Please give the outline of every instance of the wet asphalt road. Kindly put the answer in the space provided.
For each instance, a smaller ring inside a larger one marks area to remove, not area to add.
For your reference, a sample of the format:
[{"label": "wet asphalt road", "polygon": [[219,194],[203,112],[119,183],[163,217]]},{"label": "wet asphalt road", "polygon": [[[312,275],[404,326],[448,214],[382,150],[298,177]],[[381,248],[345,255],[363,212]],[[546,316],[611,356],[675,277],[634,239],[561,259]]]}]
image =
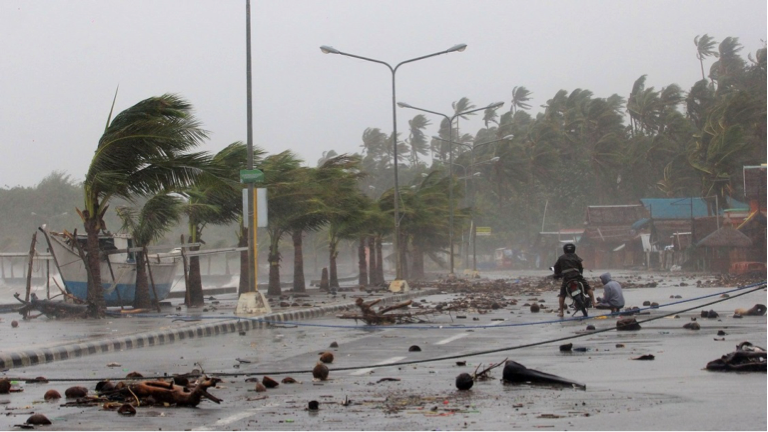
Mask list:
[{"label": "wet asphalt road", "polygon": [[[712,373],[703,369],[706,363],[734,350],[741,340],[766,346],[766,317],[731,318],[733,309],[766,302],[764,289],[755,293],[705,308],[720,312],[720,320],[702,320],[698,310],[644,324],[642,331],[589,334],[584,329],[591,322],[598,330],[615,326],[615,318],[585,322],[554,322],[554,313],[531,313],[523,305],[528,297],[518,295],[519,305],[487,314],[461,313],[466,319],[440,314],[427,326],[394,326],[372,330],[353,326],[355,322],[328,317],[236,334],[186,340],[169,345],[92,356],[15,370],[13,375],[69,379],[73,381],[21,385],[25,391],[2,396],[6,416],[0,417],[0,429],[7,430],[25,421],[32,411],[47,415],[56,430],[435,430],[439,429],[464,430],[554,429],[561,430],[676,430],[685,429],[766,430],[766,374]],[[224,381],[209,392],[224,400],[220,405],[205,400],[197,408],[139,407],[137,416],[127,417],[95,407],[63,407],[64,398],[56,403],[42,402],[42,395],[52,387],[61,393],[72,384],[94,388],[96,378],[111,377],[118,379],[133,370],[148,376],[190,372],[198,363],[211,375],[220,374]],[[587,384],[587,390],[525,385],[501,385],[501,367],[492,371],[493,379],[476,383],[470,392],[458,392],[453,384],[457,375],[508,358],[535,369]],[[673,288],[624,290],[627,303],[641,305],[644,300],[667,303],[672,293],[687,299],[724,289]],[[483,355],[471,354],[584,334],[570,341],[587,352],[560,353],[557,342]],[[315,382],[309,372],[321,352],[328,350],[335,354],[329,381]],[[279,381],[287,375],[299,380],[258,394],[246,377],[266,374]],[[696,302],[651,311],[637,320],[696,306]],[[459,355],[458,359],[394,366],[385,364],[432,359]],[[696,316],[702,327],[697,333],[681,327]],[[557,301],[554,292],[537,297],[553,308]],[[317,413],[305,409],[312,399],[321,402]],[[654,354],[655,361],[631,361],[642,354]],[[451,295],[428,296],[428,302],[445,301]],[[534,327],[509,325],[547,321]],[[719,329],[728,333],[722,342],[716,334]],[[409,352],[411,345],[420,345],[422,352]],[[457,366],[456,360],[466,360],[466,366]],[[335,340],[340,348],[328,348]]]}]

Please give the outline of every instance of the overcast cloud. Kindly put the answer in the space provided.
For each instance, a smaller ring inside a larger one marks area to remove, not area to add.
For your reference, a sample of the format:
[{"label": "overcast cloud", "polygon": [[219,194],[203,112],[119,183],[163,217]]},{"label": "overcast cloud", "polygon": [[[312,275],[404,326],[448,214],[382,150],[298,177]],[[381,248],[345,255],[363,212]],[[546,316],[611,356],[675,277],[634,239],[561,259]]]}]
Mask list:
[{"label": "overcast cloud", "polygon": [[[466,96],[478,107],[500,100],[508,111],[513,87],[524,86],[533,92],[533,113],[559,90],[589,89],[598,97],[627,96],[636,78],[647,73],[646,86],[663,87],[675,83],[687,91],[701,76],[693,38],[707,33],[719,42],[727,36],[738,37],[745,57],[763,46],[766,35],[766,0],[710,1],[608,0],[604,1],[402,0],[252,0],[254,144],[273,154],[291,148],[313,167],[326,149],[344,153],[360,152],[361,135],[368,126],[392,132],[390,72],[382,65],[342,56],[322,54],[318,46],[329,45],[343,51],[395,64],[466,42],[468,49],[404,65],[397,72],[397,100],[450,115],[452,102]],[[246,139],[245,0],[183,0],[35,1],[1,0],[0,5],[0,137],[0,187],[33,186],[54,170],[68,173],[75,181],[82,181],[107,119],[115,90],[119,84],[116,113],[150,96],[176,92],[192,103],[210,138],[203,149],[215,152],[234,141]],[[407,121],[419,112],[398,108],[398,130],[407,137]],[[462,131],[474,133],[481,125],[479,114],[471,124],[462,121]],[[440,118],[431,116],[428,136],[436,133]]]}]

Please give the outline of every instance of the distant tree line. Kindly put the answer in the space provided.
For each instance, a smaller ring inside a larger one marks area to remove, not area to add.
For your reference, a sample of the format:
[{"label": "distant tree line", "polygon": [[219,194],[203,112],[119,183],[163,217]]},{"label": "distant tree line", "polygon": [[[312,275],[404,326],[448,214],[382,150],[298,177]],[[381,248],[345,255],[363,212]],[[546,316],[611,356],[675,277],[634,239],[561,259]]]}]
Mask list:
[{"label": "distant tree line", "polygon": [[[451,106],[456,122],[441,121],[436,138],[426,138],[430,119],[420,114],[410,120],[407,138],[397,137],[400,174],[400,240],[403,274],[411,280],[425,276],[425,258],[444,266],[451,228],[457,233],[465,233],[472,219],[476,225],[493,227],[495,242],[529,244],[538,230],[546,202],[548,226],[567,227],[582,224],[585,205],[629,203],[643,197],[699,196],[711,200],[742,196],[742,166],[766,163],[766,47],[743,59],[738,39],[729,37],[718,43],[706,34],[693,40],[703,77],[686,92],[675,83],[657,90],[647,86],[644,74],[633,83],[626,99],[616,94],[603,99],[584,89],[558,91],[535,116],[530,113],[531,92],[521,85],[512,89],[510,109],[502,114],[491,108],[483,111],[484,126],[473,134],[460,130],[460,121],[476,106],[465,96]],[[236,227],[236,244],[247,245],[248,231],[243,225],[239,171],[246,166],[247,148],[240,142],[229,144],[216,154],[193,151],[208,136],[192,113],[192,106],[176,94],[146,99],[109,119],[82,184],[61,173],[53,173],[34,188],[0,189],[0,209],[7,216],[0,229],[0,248],[23,250],[23,237],[45,221],[54,227],[81,226],[88,236],[89,298],[103,317],[104,305],[98,258],[98,233],[119,228],[132,234],[137,247],[162,240],[185,220],[187,242],[212,243],[210,226]],[[364,130],[360,154],[347,155],[328,150],[313,168],[289,150],[269,155],[256,147],[254,165],[263,171],[269,195],[269,221],[263,243],[269,266],[269,294],[281,294],[280,271],[285,245],[293,246],[293,292],[304,291],[304,238],[324,239],[331,286],[338,286],[337,259],[341,251],[353,245],[357,249],[359,284],[384,284],[384,262],[396,254],[386,254],[384,244],[393,240],[392,137],[376,127]],[[190,306],[203,305],[199,259],[190,259]],[[148,307],[150,299],[145,276],[138,270],[135,307]],[[704,75],[704,61],[710,57],[717,59]],[[447,216],[451,207],[456,210],[452,228]],[[450,160],[454,160],[453,178],[447,175]],[[241,278],[240,292],[247,290],[247,279]]]}]

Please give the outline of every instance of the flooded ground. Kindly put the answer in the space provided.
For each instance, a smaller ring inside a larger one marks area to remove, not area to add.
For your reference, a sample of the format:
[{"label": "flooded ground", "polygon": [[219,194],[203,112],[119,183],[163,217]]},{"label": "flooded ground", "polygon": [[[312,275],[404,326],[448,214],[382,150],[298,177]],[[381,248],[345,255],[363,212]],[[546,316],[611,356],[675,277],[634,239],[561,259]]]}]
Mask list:
[{"label": "flooded ground", "polygon": [[[671,316],[641,324],[642,330],[632,332],[600,331],[615,328],[616,318],[561,322],[555,317],[556,290],[513,296],[519,304],[485,313],[471,311],[437,315],[427,324],[366,328],[330,315],[319,319],[279,324],[271,328],[186,340],[168,345],[96,355],[5,371],[6,376],[24,377],[44,376],[52,381],[46,384],[17,383],[25,391],[1,396],[7,415],[0,418],[0,428],[7,430],[25,421],[32,411],[48,415],[55,430],[232,430],[255,429],[278,430],[509,430],[513,429],[602,430],[766,430],[766,375],[762,373],[716,373],[705,370],[706,363],[732,351],[742,340],[766,347],[766,316],[733,318],[733,310],[767,302],[764,288],[742,297],[720,297],[727,287],[679,286],[684,279],[663,274],[657,288],[625,288],[627,306],[656,302],[661,306],[635,318],[640,322],[665,315]],[[136,416],[127,417],[95,407],[64,407],[65,400],[45,404],[41,396],[51,387],[62,393],[71,385],[84,385],[93,391],[97,378],[119,379],[134,370],[151,377],[187,372],[201,366],[207,374],[220,376],[224,381],[209,392],[224,400],[220,405],[205,401],[196,408],[140,407]],[[171,317],[116,319],[97,322],[51,322],[44,319],[22,322],[15,330],[8,323],[19,316],[2,315],[0,342],[5,347],[33,347],[183,325]],[[491,371],[492,379],[476,383],[470,391],[456,391],[455,377],[509,358],[530,368],[584,383],[586,391],[565,387],[501,384],[501,368]],[[300,382],[257,393],[246,378],[266,375],[278,381],[289,375]],[[313,381],[310,371],[323,350],[335,355],[328,381]],[[423,298],[423,305],[432,305],[458,298],[460,294],[439,294]],[[536,314],[524,305],[533,299],[549,307]],[[584,351],[564,353],[557,348],[567,341]],[[219,308],[207,315],[229,316],[223,296]],[[719,319],[701,319],[701,309],[718,311]],[[702,328],[697,331],[682,328],[694,317]],[[319,411],[307,411],[307,403],[318,400]],[[651,361],[631,360],[647,353],[656,357]],[[726,301],[705,307],[698,306],[721,299]],[[588,324],[595,325],[596,332],[585,331]],[[408,351],[415,344],[422,351]]]}]

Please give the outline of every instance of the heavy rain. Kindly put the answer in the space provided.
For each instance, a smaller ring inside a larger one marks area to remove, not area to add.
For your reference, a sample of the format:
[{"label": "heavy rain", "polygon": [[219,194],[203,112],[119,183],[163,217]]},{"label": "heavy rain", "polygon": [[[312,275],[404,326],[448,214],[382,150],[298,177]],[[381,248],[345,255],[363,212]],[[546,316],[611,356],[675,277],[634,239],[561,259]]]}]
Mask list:
[{"label": "heavy rain", "polygon": [[97,430],[766,430],[766,6],[765,2],[661,1],[301,1],[30,2],[10,0],[0,4],[1,49],[6,53],[0,89],[2,187],[0,191],[0,370],[0,429]]}]

